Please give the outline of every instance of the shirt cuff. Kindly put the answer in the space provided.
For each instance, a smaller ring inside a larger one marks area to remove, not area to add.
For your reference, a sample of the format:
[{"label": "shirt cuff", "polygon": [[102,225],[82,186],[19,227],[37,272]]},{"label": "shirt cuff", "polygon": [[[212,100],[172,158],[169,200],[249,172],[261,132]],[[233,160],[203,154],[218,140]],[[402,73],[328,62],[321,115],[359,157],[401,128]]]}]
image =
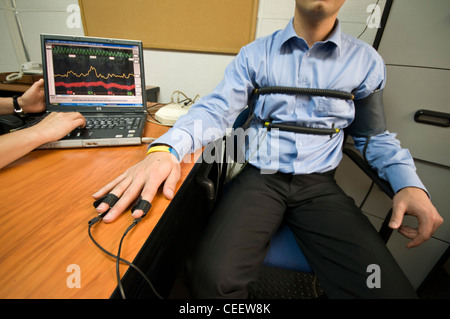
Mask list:
[{"label": "shirt cuff", "polygon": [[187,132],[183,130],[175,128],[171,128],[168,132],[157,139],[152,143],[151,143],[149,147],[153,145],[160,144],[164,144],[168,145],[174,149],[177,153],[180,161],[184,158],[184,156],[192,152],[192,145],[193,143],[191,135]]},{"label": "shirt cuff", "polygon": [[414,168],[407,165],[403,165],[399,164],[400,165],[392,165],[386,169],[385,173],[392,188],[395,194],[402,189],[406,187],[415,187],[419,188],[423,190],[430,196],[426,188],[418,176]]}]

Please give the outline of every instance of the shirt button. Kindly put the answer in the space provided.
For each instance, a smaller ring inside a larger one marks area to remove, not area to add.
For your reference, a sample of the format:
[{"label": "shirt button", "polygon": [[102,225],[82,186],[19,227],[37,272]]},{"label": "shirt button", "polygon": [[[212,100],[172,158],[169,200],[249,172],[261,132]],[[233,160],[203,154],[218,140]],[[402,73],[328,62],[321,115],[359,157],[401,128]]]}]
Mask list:
[{"label": "shirt button", "polygon": [[310,52],[308,52],[310,51],[306,52],[306,56],[309,57],[310,56]]}]

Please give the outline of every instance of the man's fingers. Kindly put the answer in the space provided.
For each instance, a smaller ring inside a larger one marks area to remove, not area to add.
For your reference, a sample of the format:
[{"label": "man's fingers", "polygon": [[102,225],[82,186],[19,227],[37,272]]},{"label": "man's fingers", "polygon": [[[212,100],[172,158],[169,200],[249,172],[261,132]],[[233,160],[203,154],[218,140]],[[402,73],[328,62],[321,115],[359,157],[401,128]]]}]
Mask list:
[{"label": "man's fingers", "polygon": [[118,197],[114,194],[112,193],[110,193],[102,197],[95,201],[93,205],[97,208],[101,203],[105,203],[109,205],[110,206],[114,206],[114,204],[118,201]]},{"label": "man's fingers", "polygon": [[109,209],[108,213],[103,217],[103,221],[108,222],[112,222],[122,213],[140,196],[141,205],[138,200],[132,210],[132,215],[136,218],[140,217],[150,209],[151,203],[157,192],[161,184],[165,181],[165,195],[169,198],[173,197],[173,193],[176,185],[180,177],[180,168],[179,163],[173,163],[170,157],[172,154],[162,152],[151,154],[142,161],[129,169],[113,181],[109,183],[93,194],[94,199],[98,199],[109,193],[116,195],[120,199],[111,207],[106,203],[100,203],[97,207],[97,212],[101,213],[105,212]]},{"label": "man's fingers", "polygon": [[[111,222],[114,220],[123,212],[139,197],[150,204],[158,190],[161,181],[152,178],[148,179],[146,174],[135,174],[134,178],[127,177],[110,192],[112,192],[120,197],[119,201],[111,208],[107,215],[102,219],[106,222]],[[142,216],[144,212],[143,210],[143,206],[139,206],[133,213],[133,217],[137,218]]]},{"label": "man's fingers", "polygon": [[[155,188],[156,182],[155,184],[151,183],[147,183],[141,191],[140,200],[147,201],[145,202],[151,203],[157,192],[160,186],[156,187]],[[146,212],[140,207],[134,207],[134,208],[132,212],[132,216],[136,218],[142,217]],[[159,184],[156,185],[160,185],[160,182]]]},{"label": "man's fingers", "polygon": [[142,188],[142,183],[137,182],[133,182],[129,179],[125,179],[125,180],[118,184],[112,191],[114,193],[118,195],[119,199],[115,205],[111,207],[107,215],[103,216],[103,221],[108,222],[112,222],[123,212],[129,207],[135,198],[137,198]]},{"label": "man's fingers", "polygon": [[[151,207],[151,201],[153,200],[154,196],[148,195],[146,195],[144,191],[143,191],[139,197],[135,204],[131,209],[132,215],[135,218],[139,218],[144,216],[147,214]],[[123,205],[127,205],[122,211],[126,209],[131,203],[133,199],[137,197],[138,196],[130,196],[131,200],[131,202],[127,202]],[[147,194],[152,193],[154,192],[152,191],[148,192],[147,193]]]},{"label": "man's fingers", "polygon": [[132,216],[138,218],[146,215],[152,206],[150,202],[141,198],[139,198],[137,202],[133,207],[131,211],[132,211]]},{"label": "man's fingers", "polygon": [[409,239],[411,239],[415,238],[418,234],[418,230],[415,228],[410,227],[408,226],[404,226],[402,225],[398,230],[402,235]]},{"label": "man's fingers", "polygon": [[98,199],[104,196],[110,192],[111,192],[111,190],[125,178],[124,174],[122,174],[109,183],[102,187],[102,188],[92,195],[95,199]]},{"label": "man's fingers", "polygon": [[179,166],[177,166],[172,169],[165,182],[164,183],[163,189],[163,193],[167,199],[171,200],[173,198],[176,186],[180,178],[181,174],[181,170]]},{"label": "man's fingers", "polygon": [[401,226],[398,231],[404,236],[409,239],[412,239],[407,243],[406,247],[409,248],[417,247],[429,239],[430,236],[426,233],[421,233],[420,228],[414,228],[407,226]]},{"label": "man's fingers", "polygon": [[416,247],[420,245],[429,239],[434,232],[439,226],[435,219],[431,218],[424,218],[421,216],[418,217],[418,227],[414,228],[407,226],[401,226],[398,231],[403,235],[411,240],[407,245],[408,248]]},{"label": "man's fingers", "polygon": [[389,222],[389,227],[392,229],[397,229],[401,226],[405,212],[401,207],[393,207],[392,215]]},{"label": "man's fingers", "polygon": [[[120,208],[124,206],[122,196],[131,183],[131,180],[126,178],[123,174],[110,183],[106,185],[94,194],[93,193],[93,197],[97,199],[97,204],[96,209],[98,213],[103,213],[110,209],[107,215],[104,216],[103,219],[106,223],[112,221],[121,213]],[[114,203],[107,202],[99,200],[107,194],[112,194],[118,198]]]}]

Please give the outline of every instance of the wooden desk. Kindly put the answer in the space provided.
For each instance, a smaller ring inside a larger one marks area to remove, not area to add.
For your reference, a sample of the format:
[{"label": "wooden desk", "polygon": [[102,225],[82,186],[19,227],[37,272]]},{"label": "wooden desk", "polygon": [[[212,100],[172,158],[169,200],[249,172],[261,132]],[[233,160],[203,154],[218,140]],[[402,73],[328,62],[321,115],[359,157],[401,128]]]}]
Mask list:
[{"label": "wooden desk", "polygon": [[[115,260],[107,256],[96,247],[88,237],[88,221],[96,215],[94,208],[92,194],[105,184],[132,165],[140,161],[146,154],[147,144],[138,146],[112,147],[87,149],[37,150],[14,162],[0,171],[0,298],[109,298],[116,287]],[[135,257],[169,204],[160,191],[152,202],[153,206],[148,215],[128,234],[123,243],[121,257],[131,262]],[[92,229],[93,237],[106,249],[116,255],[121,236],[133,220],[129,211],[121,215],[113,224],[97,223]],[[81,288],[69,288],[67,284],[68,277],[74,274],[71,265],[78,265],[80,272]],[[144,136],[157,137],[163,134],[168,128],[147,122]],[[191,169],[194,161],[190,163],[182,163],[182,176],[178,188]],[[125,273],[128,266],[121,264],[121,274]]]}]

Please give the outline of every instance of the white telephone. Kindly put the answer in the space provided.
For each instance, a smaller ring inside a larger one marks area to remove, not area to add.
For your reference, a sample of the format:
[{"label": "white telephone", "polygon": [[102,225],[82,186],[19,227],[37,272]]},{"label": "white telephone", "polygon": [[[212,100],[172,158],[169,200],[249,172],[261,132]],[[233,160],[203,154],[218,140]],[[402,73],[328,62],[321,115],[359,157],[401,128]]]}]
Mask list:
[{"label": "white telephone", "polygon": [[38,62],[27,62],[22,64],[21,69],[18,73],[13,73],[8,75],[6,78],[7,81],[15,81],[21,79],[24,74],[29,75],[42,75],[42,64]]}]

